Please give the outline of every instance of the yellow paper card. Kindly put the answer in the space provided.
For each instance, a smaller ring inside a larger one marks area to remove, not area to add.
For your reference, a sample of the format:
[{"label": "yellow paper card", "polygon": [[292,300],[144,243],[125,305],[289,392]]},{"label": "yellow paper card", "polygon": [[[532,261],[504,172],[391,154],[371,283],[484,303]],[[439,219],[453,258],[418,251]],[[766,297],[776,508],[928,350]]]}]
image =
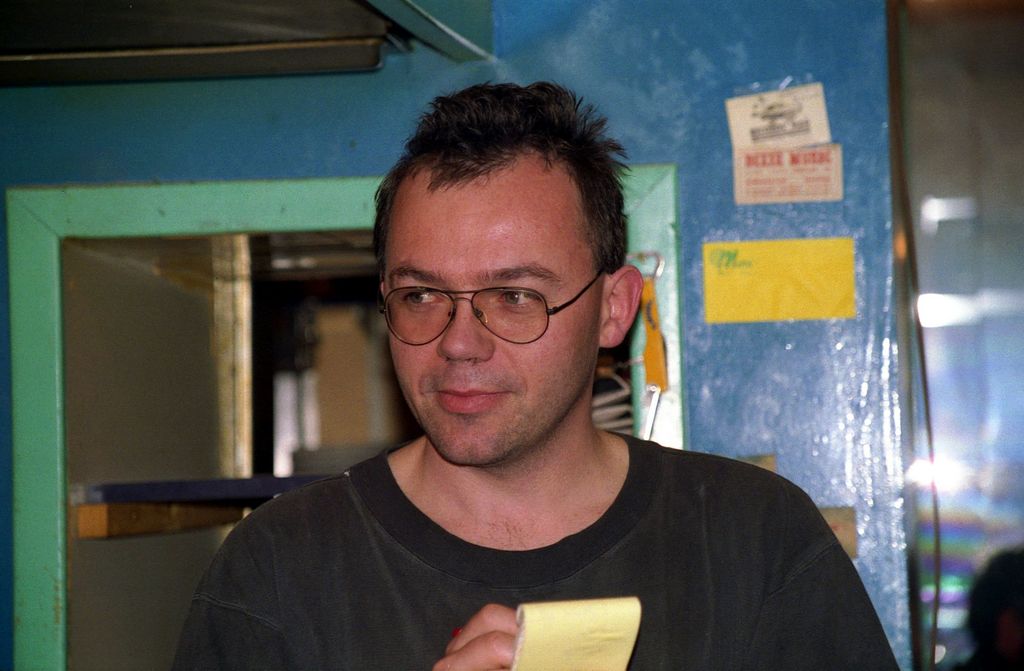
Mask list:
[{"label": "yellow paper card", "polygon": [[722,242],[705,243],[703,247],[705,313],[707,323],[722,323],[851,318],[856,316],[855,293],[854,243],[852,238],[828,238]]},{"label": "yellow paper card", "polygon": [[530,603],[520,605],[517,611],[519,631],[512,671],[626,671],[637,636],[641,615],[640,600],[635,597]]}]

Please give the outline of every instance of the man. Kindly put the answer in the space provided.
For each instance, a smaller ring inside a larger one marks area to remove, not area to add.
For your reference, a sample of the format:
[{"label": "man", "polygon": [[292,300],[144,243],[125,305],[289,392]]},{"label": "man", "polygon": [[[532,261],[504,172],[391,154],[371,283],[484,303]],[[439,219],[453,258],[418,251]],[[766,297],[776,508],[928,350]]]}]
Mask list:
[{"label": "man", "polygon": [[513,659],[516,604],[547,600],[637,595],[644,611],[630,669],[890,669],[896,666],[873,609],[851,564],[807,497],[795,486],[761,469],[698,453],[678,451],[597,430],[590,419],[591,389],[599,348],[620,344],[634,319],[642,282],[637,269],[624,265],[624,221],[618,144],[605,136],[605,121],[559,86],[540,82],[529,87],[485,84],[436,100],[378,193],[375,243],[380,268],[382,308],[390,329],[392,358],[404,394],[425,435],[335,477],[281,497],[255,511],[233,531],[196,592],[176,663],[177,669],[508,669]]}]

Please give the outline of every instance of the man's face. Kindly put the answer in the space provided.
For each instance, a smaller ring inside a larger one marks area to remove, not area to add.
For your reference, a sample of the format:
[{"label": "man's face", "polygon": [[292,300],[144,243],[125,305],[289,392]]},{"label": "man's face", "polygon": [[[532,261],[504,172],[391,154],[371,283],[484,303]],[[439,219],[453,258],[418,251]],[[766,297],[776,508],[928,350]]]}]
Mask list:
[{"label": "man's face", "polygon": [[[424,346],[408,345],[391,336],[391,349],[397,375],[407,401],[435,449],[450,463],[479,466],[507,466],[571,435],[576,428],[590,426],[590,391],[598,347],[604,282],[603,276],[575,304],[552,316],[546,334],[530,344],[511,344],[490,333],[471,313],[467,301],[457,300],[456,317],[440,337]],[[520,286],[540,292],[552,307],[571,299],[595,275],[594,259],[584,236],[578,190],[563,168],[546,166],[542,159],[527,154],[507,168],[470,182],[429,191],[429,172],[406,179],[397,191],[387,243],[383,292],[405,286],[426,286],[455,292],[499,286]]]}]

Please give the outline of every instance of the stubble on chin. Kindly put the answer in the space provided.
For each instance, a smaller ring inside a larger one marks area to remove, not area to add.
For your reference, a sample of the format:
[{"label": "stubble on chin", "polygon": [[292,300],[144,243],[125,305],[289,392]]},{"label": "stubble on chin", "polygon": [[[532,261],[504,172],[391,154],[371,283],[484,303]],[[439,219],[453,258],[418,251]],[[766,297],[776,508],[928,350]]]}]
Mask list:
[{"label": "stubble on chin", "polygon": [[510,413],[506,416],[468,417],[451,416],[439,410],[440,418],[425,416],[421,422],[430,447],[445,461],[453,466],[482,468],[494,471],[512,471],[522,468],[549,448],[553,437],[573,409],[574,402],[542,405],[540,417],[525,410]]},{"label": "stubble on chin", "polygon": [[[510,425],[496,429],[474,418],[457,418],[448,417],[438,422],[434,422],[429,419],[421,423],[427,438],[428,444],[445,462],[455,466],[495,469],[504,467],[519,460],[533,450],[530,439]],[[514,420],[508,424],[515,424]]]}]

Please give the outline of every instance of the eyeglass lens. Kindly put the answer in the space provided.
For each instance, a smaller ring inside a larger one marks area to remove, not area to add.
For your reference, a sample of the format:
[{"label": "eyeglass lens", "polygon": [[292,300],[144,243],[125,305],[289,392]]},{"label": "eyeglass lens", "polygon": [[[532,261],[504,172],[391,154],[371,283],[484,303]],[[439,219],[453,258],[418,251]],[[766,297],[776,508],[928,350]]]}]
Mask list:
[{"label": "eyeglass lens", "polygon": [[456,298],[441,291],[417,286],[393,290],[386,298],[386,314],[390,328],[399,339],[409,344],[425,344],[437,338],[447,327],[453,317],[457,300],[469,300],[475,317],[493,334],[510,342],[524,344],[540,338],[547,329],[548,317],[546,300],[538,293],[524,288],[494,288],[478,291],[470,299]]}]

